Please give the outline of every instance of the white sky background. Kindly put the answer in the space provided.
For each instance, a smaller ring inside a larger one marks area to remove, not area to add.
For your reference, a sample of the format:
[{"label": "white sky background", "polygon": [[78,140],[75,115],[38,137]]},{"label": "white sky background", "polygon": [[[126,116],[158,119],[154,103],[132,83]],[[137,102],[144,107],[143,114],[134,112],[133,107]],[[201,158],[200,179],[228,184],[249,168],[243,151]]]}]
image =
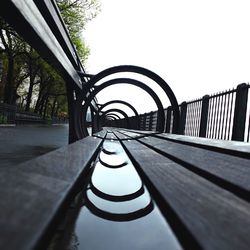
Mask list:
[{"label": "white sky background", "polygon": [[[195,99],[203,96],[234,87],[241,82],[250,82],[250,0],[245,0],[123,0],[100,0],[102,6],[100,14],[88,24],[84,33],[84,39],[92,51],[86,66],[87,73],[95,74],[106,68],[117,65],[131,64],[141,66],[149,69],[160,75],[170,86],[174,92],[179,103]],[[140,112],[157,109],[153,101],[134,89],[130,89],[126,87],[119,86],[97,97],[100,103],[104,102],[113,98],[110,93],[116,90],[117,99],[130,96]],[[165,106],[169,106],[165,97],[159,92]]]}]

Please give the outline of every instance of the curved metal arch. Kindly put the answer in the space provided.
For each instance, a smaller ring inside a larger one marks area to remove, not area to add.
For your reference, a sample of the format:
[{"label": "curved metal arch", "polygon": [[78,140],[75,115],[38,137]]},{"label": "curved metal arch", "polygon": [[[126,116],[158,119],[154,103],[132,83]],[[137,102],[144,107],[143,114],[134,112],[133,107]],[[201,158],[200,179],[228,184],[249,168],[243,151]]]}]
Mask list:
[{"label": "curved metal arch", "polygon": [[134,106],[127,102],[122,100],[114,100],[110,101],[100,106],[99,113],[106,107],[109,105],[114,104],[122,104],[130,108],[134,113],[136,121],[136,127],[134,128],[138,129],[139,127],[140,120],[139,115],[137,111],[134,107]]},{"label": "curved metal arch", "polygon": [[107,115],[105,118],[107,120],[112,121],[117,120],[115,117]]},{"label": "curved metal arch", "polygon": [[92,89],[96,83],[103,78],[116,73],[127,72],[137,73],[145,76],[149,78],[155,82],[161,87],[168,97],[170,102],[173,109],[173,133],[179,133],[179,128],[178,130],[180,116],[179,112],[179,108],[177,100],[172,90],[165,80],[163,80],[160,76],[153,72],[145,68],[137,66],[131,65],[122,65],[118,66],[115,66],[104,70],[92,77],[88,83],[88,88],[87,93],[91,87]]},{"label": "curved metal arch", "polygon": [[115,123],[119,120],[117,118],[111,115],[110,117],[110,115],[106,115],[105,117],[106,119],[104,123],[104,126],[109,125],[107,126],[111,127],[109,126],[114,127],[117,125]]},{"label": "curved metal arch", "polygon": [[83,195],[86,202],[85,204],[88,209],[95,215],[103,219],[109,220],[112,221],[130,221],[138,219],[143,217],[147,215],[152,212],[154,208],[154,204],[151,197],[149,203],[144,207],[137,210],[133,212],[125,213],[115,213],[107,211],[105,211],[99,208],[90,200],[88,196],[87,191],[85,191]]},{"label": "curved metal arch", "polygon": [[[120,109],[112,108],[113,109],[109,109],[104,112],[99,116],[101,117],[105,117],[105,115],[109,114],[111,112],[116,112],[122,114],[124,118],[128,118],[128,116],[125,111],[124,111]],[[123,119],[121,118],[120,118],[118,119]]]},{"label": "curved metal arch", "polygon": [[80,138],[81,138],[88,135],[88,133],[87,129],[83,126],[81,122],[80,117],[84,117],[84,119],[86,119],[86,115],[87,109],[93,99],[100,91],[109,86],[117,84],[130,84],[138,87],[142,89],[148,93],[154,100],[158,108],[157,125],[157,129],[160,133],[164,131],[165,115],[163,106],[159,98],[153,90],[145,84],[137,80],[132,79],[128,78],[116,78],[103,83],[99,86],[96,86],[96,87],[88,96],[85,100],[85,102],[82,109],[80,109],[82,103],[82,99],[78,99],[77,106],[78,115],[75,116],[76,122],[75,120],[75,124],[79,125],[79,131],[77,128],[76,132],[81,131],[81,133],[76,135]]},{"label": "curved metal arch", "polygon": [[114,100],[110,101],[105,103],[106,104],[101,105],[101,108],[99,109],[99,113],[107,106],[113,104],[118,104],[116,103],[122,104],[128,107],[134,112],[135,116],[138,116],[139,115],[137,111],[134,107],[134,106],[127,102],[122,100]]},{"label": "curved metal arch", "polygon": [[110,109],[104,112],[103,113],[101,116],[101,120],[104,116],[105,118],[105,115],[111,112],[116,112],[122,114],[124,116],[127,126],[127,128],[131,128],[128,115],[127,116],[126,112],[122,111],[123,110],[112,108],[114,109]]},{"label": "curved metal arch", "polygon": [[117,114],[113,113],[110,113],[106,115],[106,117],[110,117],[113,118],[112,123],[112,127],[115,127],[118,120],[119,121],[121,119]]},{"label": "curved metal arch", "polygon": [[121,119],[121,117],[114,113],[110,113],[107,115],[111,116],[110,115],[116,118],[117,119]]}]

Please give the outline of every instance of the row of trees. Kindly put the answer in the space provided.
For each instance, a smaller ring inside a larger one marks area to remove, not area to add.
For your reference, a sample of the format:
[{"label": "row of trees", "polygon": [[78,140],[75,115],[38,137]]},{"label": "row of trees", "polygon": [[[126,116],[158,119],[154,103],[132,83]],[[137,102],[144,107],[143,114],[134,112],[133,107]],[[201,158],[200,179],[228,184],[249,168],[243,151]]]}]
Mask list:
[{"label": "row of trees", "polygon": [[[4,20],[0,18],[0,100],[5,103],[17,105],[27,111],[32,111],[45,116],[54,116],[61,112],[67,113],[67,104],[65,87],[65,83],[58,73],[48,64],[42,59],[40,55],[19,36],[16,31],[11,28]],[[86,22],[95,17],[99,10],[99,3],[95,0],[56,0],[64,21],[68,29],[71,39],[77,50],[83,65],[89,54],[89,50],[85,45],[82,39],[82,32]]]}]

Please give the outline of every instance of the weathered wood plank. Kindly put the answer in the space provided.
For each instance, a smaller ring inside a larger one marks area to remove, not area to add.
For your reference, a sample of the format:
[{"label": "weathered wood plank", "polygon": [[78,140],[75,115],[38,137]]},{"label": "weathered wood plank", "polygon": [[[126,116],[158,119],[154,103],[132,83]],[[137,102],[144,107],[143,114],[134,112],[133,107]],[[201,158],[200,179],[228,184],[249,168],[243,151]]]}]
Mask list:
[{"label": "weathered wood plank", "polygon": [[250,200],[250,160],[248,159],[238,157],[224,154],[204,149],[181,144],[169,141],[167,141],[157,138],[150,137],[138,139],[140,141],[162,153],[174,160],[174,161],[182,163],[184,166],[201,175],[220,185],[234,192],[240,196],[245,199]]},{"label": "weathered wood plank", "polygon": [[[248,159],[234,156],[230,154],[233,149],[231,145],[228,153],[225,148],[224,150],[227,154],[220,153],[209,149],[199,148],[200,143],[194,145],[194,138],[192,141],[194,146],[184,144],[169,140],[159,139],[165,137],[165,134],[160,134],[159,138],[149,137],[140,138],[136,132],[122,131],[120,132],[130,137],[135,138],[149,147],[177,162],[181,163],[187,168],[218,184],[231,191],[243,198],[249,201],[250,199],[250,160]],[[217,147],[221,147],[225,144],[222,140],[220,145],[217,141],[216,143]],[[185,136],[176,136],[181,139]],[[244,155],[245,157],[245,150]]]},{"label": "weathered wood plank", "polygon": [[102,130],[92,135],[95,137],[103,139],[106,137],[107,131],[108,130]]},{"label": "weathered wood plank", "polygon": [[84,180],[80,179],[87,173],[88,167],[101,144],[102,140],[97,138],[87,137],[87,138],[22,164],[10,169],[2,169],[0,177],[0,198],[1,215],[0,219],[1,231],[0,249],[32,249],[41,244],[47,237],[55,219],[63,207],[64,203],[71,194],[73,194],[74,189],[79,181],[84,185]]},{"label": "weathered wood plank", "polygon": [[248,143],[236,141],[218,140],[214,139],[203,138],[191,136],[187,136],[171,134],[163,133],[165,134],[161,134],[155,135],[160,138],[164,138],[172,140],[178,142],[186,143],[188,145],[192,145],[200,147],[204,146],[204,148],[212,149],[215,150],[231,154],[242,156],[244,156],[250,159],[250,143]]},{"label": "weathered wood plank", "polygon": [[[179,164],[150,149],[146,146],[137,141],[121,141],[125,147],[137,166],[139,171],[156,191],[158,195],[157,199],[162,201],[163,210],[168,215],[169,208],[176,217],[177,228],[181,231],[175,231],[179,238],[186,237],[181,234],[182,228],[186,228],[191,234],[191,238],[182,239],[185,243],[186,249],[193,249],[197,248],[213,250],[218,249],[249,249],[250,241],[249,235],[250,229],[250,204],[227,191],[190,171]],[[199,245],[188,245],[195,241]]]}]

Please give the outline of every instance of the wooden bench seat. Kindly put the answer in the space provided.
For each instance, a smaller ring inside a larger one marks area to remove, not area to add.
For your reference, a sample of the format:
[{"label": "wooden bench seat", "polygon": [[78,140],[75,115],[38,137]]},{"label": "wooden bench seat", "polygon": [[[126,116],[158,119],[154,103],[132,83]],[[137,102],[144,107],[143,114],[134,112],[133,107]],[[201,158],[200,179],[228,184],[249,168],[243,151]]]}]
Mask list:
[{"label": "wooden bench seat", "polygon": [[0,249],[46,249],[43,244],[47,243],[63,213],[68,207],[78,188],[83,186],[91,164],[95,160],[104,140],[109,140],[109,143],[120,141],[125,150],[164,216],[172,229],[174,234],[184,249],[204,249],[208,250],[221,249],[249,249],[250,241],[250,206],[249,202],[250,192],[249,153],[247,144],[241,145],[242,150],[231,142],[217,142],[210,140],[203,140],[181,136],[120,129],[108,129],[95,134],[95,137],[89,137],[40,157],[12,168],[2,169],[0,179],[1,187],[1,234]]},{"label": "wooden bench seat", "polygon": [[234,156],[225,153],[221,153],[206,149],[199,148],[199,142],[195,147],[167,140],[158,134],[157,138],[148,134],[143,139],[140,133],[131,132],[122,130],[115,133],[122,142],[127,152],[136,166],[138,171],[151,188],[155,195],[155,199],[159,201],[163,212],[175,231],[177,237],[187,249],[249,249],[250,241],[250,206],[249,202],[250,194],[249,190],[250,178],[249,160],[245,151],[245,157]]},{"label": "wooden bench seat", "polygon": [[0,196],[1,217],[0,218],[1,232],[0,249],[38,249],[45,249],[42,244],[47,241],[59,215],[68,206],[67,202],[75,195],[75,190],[80,181],[83,186],[83,177],[87,172],[92,161],[95,157],[102,142],[100,138],[87,137],[85,139],[59,149],[30,161],[24,163],[11,168],[1,168],[0,183],[1,187]]}]

